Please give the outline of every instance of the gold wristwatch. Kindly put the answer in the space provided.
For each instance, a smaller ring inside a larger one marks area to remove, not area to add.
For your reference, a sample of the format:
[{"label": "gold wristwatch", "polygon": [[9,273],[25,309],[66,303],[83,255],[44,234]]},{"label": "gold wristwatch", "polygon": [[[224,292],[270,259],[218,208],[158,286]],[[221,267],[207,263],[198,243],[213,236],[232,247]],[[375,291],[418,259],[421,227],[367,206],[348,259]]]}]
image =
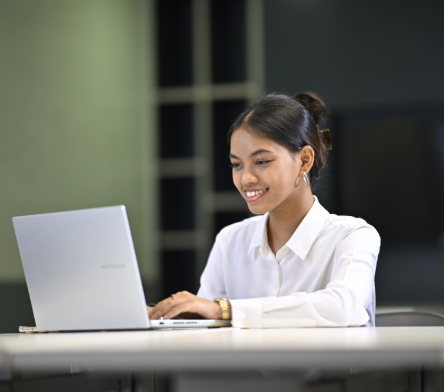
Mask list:
[{"label": "gold wristwatch", "polygon": [[219,305],[221,309],[221,315],[223,320],[229,320],[231,319],[229,309],[228,302],[227,298],[219,298],[214,300],[216,301]]}]

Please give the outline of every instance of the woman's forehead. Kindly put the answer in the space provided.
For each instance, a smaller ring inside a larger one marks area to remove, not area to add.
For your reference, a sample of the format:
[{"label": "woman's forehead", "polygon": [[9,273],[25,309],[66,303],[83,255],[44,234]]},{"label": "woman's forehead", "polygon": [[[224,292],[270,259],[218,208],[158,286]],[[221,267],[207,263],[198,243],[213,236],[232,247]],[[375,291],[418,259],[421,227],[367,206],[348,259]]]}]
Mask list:
[{"label": "woman's forehead", "polygon": [[231,137],[230,145],[231,153],[236,154],[235,151],[239,153],[248,153],[259,149],[263,150],[267,150],[271,152],[276,152],[280,151],[284,147],[274,141],[267,138],[263,137],[255,132],[250,131],[242,128],[234,131]]}]

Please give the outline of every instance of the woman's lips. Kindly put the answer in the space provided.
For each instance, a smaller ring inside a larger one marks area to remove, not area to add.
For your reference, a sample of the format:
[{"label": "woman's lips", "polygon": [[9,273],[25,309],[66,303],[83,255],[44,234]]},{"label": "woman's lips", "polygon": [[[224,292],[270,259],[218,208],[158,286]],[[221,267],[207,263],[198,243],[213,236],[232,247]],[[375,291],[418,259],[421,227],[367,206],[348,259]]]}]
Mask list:
[{"label": "woman's lips", "polygon": [[256,195],[251,197],[247,196],[246,191],[245,193],[246,197],[246,201],[248,202],[252,202],[256,201],[266,194],[268,191],[268,189],[265,189],[262,193],[256,194]]}]

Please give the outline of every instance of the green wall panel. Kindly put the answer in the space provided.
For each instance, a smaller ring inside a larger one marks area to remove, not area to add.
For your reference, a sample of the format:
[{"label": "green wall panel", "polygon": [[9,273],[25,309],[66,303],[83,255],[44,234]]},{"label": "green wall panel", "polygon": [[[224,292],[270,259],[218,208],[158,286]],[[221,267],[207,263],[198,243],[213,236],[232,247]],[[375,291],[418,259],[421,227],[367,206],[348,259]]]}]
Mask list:
[{"label": "green wall panel", "polygon": [[11,220],[13,216],[122,204],[126,204],[140,267],[145,280],[154,282],[157,277],[154,243],[155,215],[154,147],[153,120],[149,96],[151,64],[149,12],[146,3],[136,0],[28,0],[2,1],[0,15],[0,282],[23,282],[24,277]]}]

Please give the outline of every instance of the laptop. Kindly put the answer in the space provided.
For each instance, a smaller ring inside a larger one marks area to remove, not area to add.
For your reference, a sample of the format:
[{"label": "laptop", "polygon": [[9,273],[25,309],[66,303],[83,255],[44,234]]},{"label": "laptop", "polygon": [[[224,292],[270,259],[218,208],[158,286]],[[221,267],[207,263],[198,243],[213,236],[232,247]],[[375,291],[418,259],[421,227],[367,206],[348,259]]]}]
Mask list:
[{"label": "laptop", "polygon": [[22,328],[23,331],[41,332],[56,331],[131,330],[140,330],[156,328],[222,327],[231,325],[229,321],[219,320],[191,320],[183,319],[161,320],[149,320],[143,289],[125,206],[117,206],[17,217],[12,218],[37,327]]}]

